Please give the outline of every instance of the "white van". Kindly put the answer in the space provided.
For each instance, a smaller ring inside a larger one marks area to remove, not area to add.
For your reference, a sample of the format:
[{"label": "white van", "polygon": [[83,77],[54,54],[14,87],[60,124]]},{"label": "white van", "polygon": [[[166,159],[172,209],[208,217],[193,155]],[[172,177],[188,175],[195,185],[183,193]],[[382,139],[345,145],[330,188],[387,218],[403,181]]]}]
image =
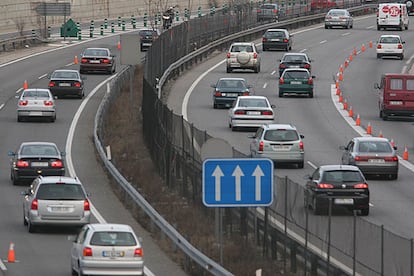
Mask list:
[{"label": "white van", "polygon": [[390,28],[396,28],[402,31],[403,29],[407,30],[409,23],[409,17],[406,4],[396,3],[382,3],[378,5],[377,18],[377,30],[385,29]]}]

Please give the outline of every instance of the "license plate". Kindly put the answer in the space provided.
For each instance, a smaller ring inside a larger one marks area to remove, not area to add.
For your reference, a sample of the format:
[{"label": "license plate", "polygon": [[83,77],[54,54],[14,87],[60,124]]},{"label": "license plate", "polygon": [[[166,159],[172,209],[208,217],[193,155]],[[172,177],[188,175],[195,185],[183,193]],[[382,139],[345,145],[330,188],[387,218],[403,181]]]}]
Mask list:
[{"label": "license plate", "polygon": [[279,39],[271,39],[272,42],[279,42],[281,40]]},{"label": "license plate", "polygon": [[231,97],[236,97],[239,95],[236,93],[227,93],[226,96]]},{"label": "license plate", "polygon": [[102,254],[103,257],[123,257],[125,256],[125,252],[123,251],[103,251]]},{"label": "license plate", "polygon": [[95,63],[96,64],[101,62],[98,60],[91,60],[88,62],[93,63]]},{"label": "license plate", "polygon": [[368,162],[371,163],[383,163],[386,161],[383,159],[368,159]]},{"label": "license plate", "polygon": [[38,111],[34,112],[36,111],[31,111],[30,113],[29,111],[29,116],[42,116],[42,112],[36,112]]},{"label": "license plate", "polygon": [[248,110],[247,115],[259,115],[262,113],[258,111],[249,111]]},{"label": "license plate", "polygon": [[390,101],[390,105],[402,105],[402,101]]},{"label": "license plate", "polygon": [[48,167],[48,162],[33,162],[30,164],[34,167]]},{"label": "license plate", "polygon": [[59,83],[59,86],[64,87],[69,87],[72,85],[69,83]]},{"label": "license plate", "polygon": [[302,82],[298,81],[291,81],[291,84],[302,84]]},{"label": "license plate", "polygon": [[285,151],[290,150],[291,146],[287,145],[274,145],[272,146],[273,150],[279,151],[281,150]]},{"label": "license plate", "polygon": [[351,205],[355,202],[354,201],[353,199],[344,199],[336,198],[335,200],[334,198],[334,203],[336,204]]},{"label": "license plate", "polygon": [[300,66],[298,65],[294,65],[290,66],[290,68],[300,68]]},{"label": "license plate", "polygon": [[59,206],[53,206],[55,207],[51,207],[51,210],[55,212],[67,212],[69,211],[69,207]]}]

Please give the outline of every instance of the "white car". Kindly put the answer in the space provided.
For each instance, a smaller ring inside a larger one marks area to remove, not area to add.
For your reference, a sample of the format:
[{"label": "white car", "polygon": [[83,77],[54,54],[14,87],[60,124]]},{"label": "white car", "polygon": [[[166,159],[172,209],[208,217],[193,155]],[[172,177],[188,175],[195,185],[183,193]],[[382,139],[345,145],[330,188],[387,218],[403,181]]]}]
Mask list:
[{"label": "white car", "polygon": [[273,109],[275,106],[270,104],[269,100],[264,96],[239,96],[236,100],[233,105],[229,110],[229,118],[228,125],[233,131],[239,128],[257,128],[264,124],[268,123],[272,123],[275,117]]},{"label": "white car", "polygon": [[129,225],[121,224],[88,224],[83,227],[74,241],[71,250],[71,259],[72,275],[144,275],[144,264],[143,251],[140,240]]},{"label": "white car", "polygon": [[393,35],[389,34],[391,35],[381,35],[377,42],[376,52],[377,56],[377,58],[381,58],[385,56],[394,56],[399,58],[402,60],[404,57],[404,47],[405,41],[403,41],[399,35]]},{"label": "white car", "polygon": [[52,94],[49,89],[35,88],[24,89],[18,101],[17,108],[17,121],[20,122],[24,119],[41,118],[46,118],[53,122],[56,120],[56,111],[55,102]]},{"label": "white car", "polygon": [[252,70],[256,73],[260,72],[260,68],[261,60],[257,48],[255,44],[251,42],[238,42],[232,44],[229,49],[227,53],[227,57],[226,62],[227,73],[231,73],[233,70],[240,69],[248,69]]}]

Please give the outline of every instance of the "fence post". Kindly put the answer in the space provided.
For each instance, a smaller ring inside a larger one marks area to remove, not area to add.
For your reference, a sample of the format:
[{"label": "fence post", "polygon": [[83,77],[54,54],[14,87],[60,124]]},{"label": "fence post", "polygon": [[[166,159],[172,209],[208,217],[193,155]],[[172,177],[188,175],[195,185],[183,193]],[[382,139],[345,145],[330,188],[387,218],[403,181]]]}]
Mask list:
[{"label": "fence post", "polygon": [[384,225],[381,225],[381,276],[384,276]]},{"label": "fence post", "polygon": [[297,261],[296,257],[297,251],[297,246],[295,242],[292,242],[290,248],[290,261],[291,271],[292,273],[296,273],[297,271]]}]

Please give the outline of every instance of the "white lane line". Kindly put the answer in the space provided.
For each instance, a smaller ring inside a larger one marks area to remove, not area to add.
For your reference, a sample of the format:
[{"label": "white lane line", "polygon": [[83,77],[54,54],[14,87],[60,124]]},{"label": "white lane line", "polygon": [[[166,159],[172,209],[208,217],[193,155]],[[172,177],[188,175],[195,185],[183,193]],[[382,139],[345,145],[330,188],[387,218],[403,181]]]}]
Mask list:
[{"label": "white lane line", "polygon": [[377,26],[371,25],[373,26],[369,26],[365,29],[372,29],[376,27]]},{"label": "white lane line", "polygon": [[24,88],[20,88],[17,90],[16,91],[15,93],[17,94],[20,93],[23,89]]},{"label": "white lane line", "polygon": [[6,105],[4,103],[0,105],[0,110]]},{"label": "white lane line", "polygon": [[75,63],[71,62],[73,63],[66,64],[65,67],[68,67],[73,65]]},{"label": "white lane line", "polygon": [[343,33],[342,36],[346,36],[352,34],[348,32],[347,33]]},{"label": "white lane line", "polygon": [[299,51],[302,52],[300,53],[305,52],[308,50],[306,48]]},{"label": "white lane line", "polygon": [[273,71],[272,70],[271,75],[273,75],[277,72],[275,71]]},{"label": "white lane line", "polygon": [[267,87],[268,83],[264,83],[263,88],[265,89]]},{"label": "white lane line", "polygon": [[321,44],[323,44],[327,42],[327,40],[324,40],[322,41],[318,42]]},{"label": "white lane line", "polygon": [[308,164],[314,169],[316,169],[318,167],[310,161],[307,161]]},{"label": "white lane line", "polygon": [[48,75],[46,74],[44,74],[38,77],[39,80],[44,78]]}]

